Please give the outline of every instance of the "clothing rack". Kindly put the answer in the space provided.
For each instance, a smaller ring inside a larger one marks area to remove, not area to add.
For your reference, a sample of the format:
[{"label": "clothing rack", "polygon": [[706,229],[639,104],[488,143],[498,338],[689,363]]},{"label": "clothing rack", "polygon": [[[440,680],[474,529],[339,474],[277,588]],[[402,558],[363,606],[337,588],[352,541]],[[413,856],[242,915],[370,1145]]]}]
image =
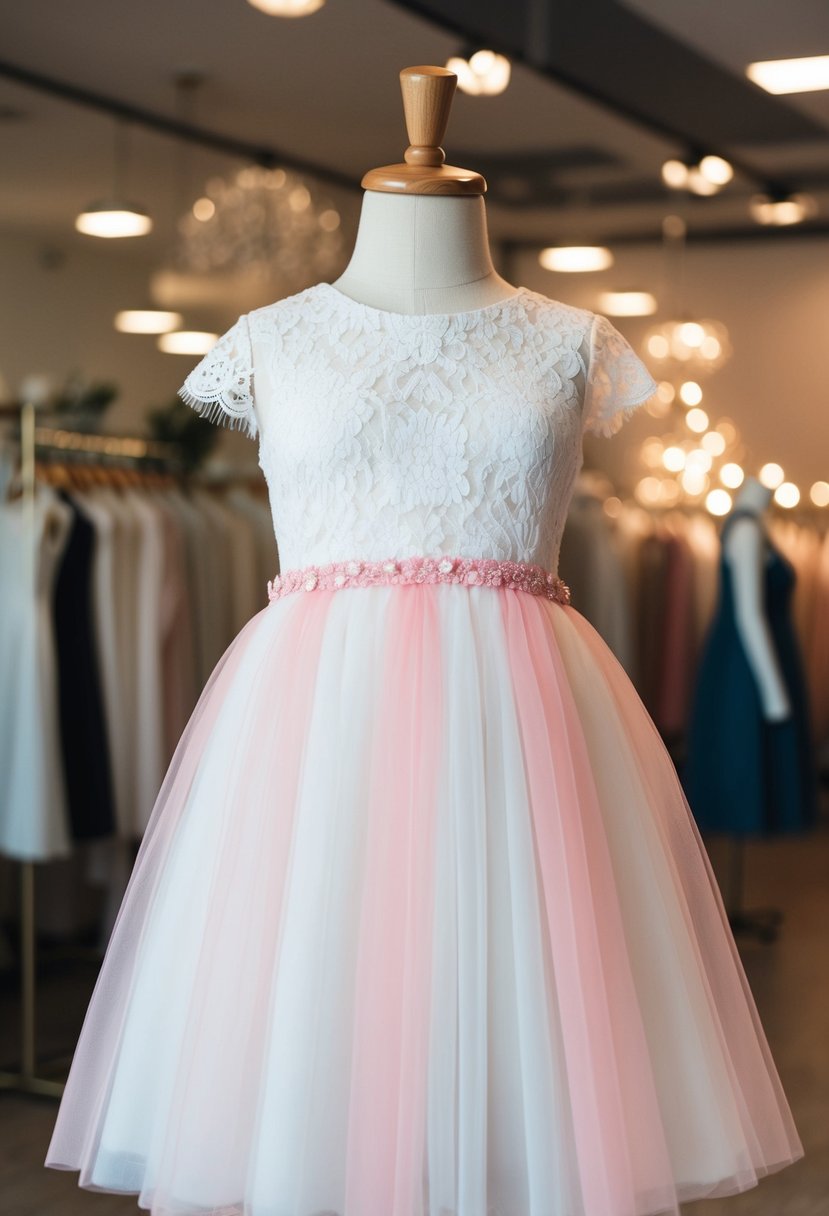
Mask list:
[{"label": "clothing rack", "polygon": [[[34,401],[27,401],[18,407],[5,407],[2,413],[19,415],[20,481],[22,498],[24,559],[28,564],[26,573],[31,578],[36,558],[34,536],[36,461],[38,451],[76,460],[119,463],[134,467],[145,464],[154,471],[173,472],[176,463],[173,448],[157,441],[125,436],[110,436],[38,426]],[[36,954],[35,903],[35,861],[18,861],[20,873],[21,1044],[20,1067],[14,1070],[0,1070],[0,1089],[60,1098],[65,1088],[64,1082],[39,1073],[36,1042]],[[53,1072],[65,1071],[70,1057],[63,1056],[49,1061],[48,1070]]]}]

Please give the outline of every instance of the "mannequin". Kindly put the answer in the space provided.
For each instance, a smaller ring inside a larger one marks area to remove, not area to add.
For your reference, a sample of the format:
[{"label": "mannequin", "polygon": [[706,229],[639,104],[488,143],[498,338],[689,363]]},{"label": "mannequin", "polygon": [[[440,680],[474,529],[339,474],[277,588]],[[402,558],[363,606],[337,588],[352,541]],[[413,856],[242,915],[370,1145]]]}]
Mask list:
[{"label": "mannequin", "polygon": [[759,689],[765,717],[769,721],[781,721],[791,714],[791,705],[772,641],[763,603],[762,576],[764,559],[763,530],[759,521],[771,498],[771,491],[754,477],[747,477],[735,499],[734,513],[751,512],[755,519],[746,514],[730,528],[724,544],[724,552],[732,570],[738,632]]},{"label": "mannequin", "polygon": [[689,724],[685,775],[686,791],[701,830],[725,834],[731,841],[730,878],[725,895],[731,927],[752,933],[764,941],[774,940],[782,914],[775,908],[745,910],[741,907],[745,836],[765,837],[812,828],[816,817],[816,786],[805,676],[789,608],[796,577],[794,568],[768,537],[762,518],[771,494],[755,477],[748,477],[738,495],[733,510],[723,522],[721,537],[720,592],[713,620],[700,657],[695,696]]},{"label": "mannequin", "polygon": [[352,299],[370,306],[406,314],[462,312],[488,306],[515,294],[517,289],[495,271],[490,252],[483,195],[487,185],[479,173],[444,164],[445,154],[440,147],[458,77],[443,68],[409,67],[399,74],[410,144],[403,163],[369,170],[361,181],[365,190],[355,246],[345,271],[332,285]]},{"label": "mannequin", "polygon": [[[741,512],[741,518],[730,528],[724,543],[724,554],[732,570],[738,632],[759,690],[765,718],[769,722],[782,721],[790,716],[791,706],[771,637],[763,602],[764,539],[761,518],[771,499],[771,490],[752,476],[746,478],[734,502],[734,513]],[[742,907],[742,893],[744,882],[745,843],[742,837],[734,836],[731,842],[731,856],[727,900],[732,928],[753,932],[763,941],[773,941],[783,918],[780,909],[770,908],[747,910]]]}]

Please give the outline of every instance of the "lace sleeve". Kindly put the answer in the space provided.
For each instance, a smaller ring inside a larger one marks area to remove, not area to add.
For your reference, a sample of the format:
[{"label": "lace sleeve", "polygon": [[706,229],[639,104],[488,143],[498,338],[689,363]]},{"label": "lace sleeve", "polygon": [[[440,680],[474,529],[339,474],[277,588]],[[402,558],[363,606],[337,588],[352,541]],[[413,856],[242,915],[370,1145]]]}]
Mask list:
[{"label": "lace sleeve", "polygon": [[188,375],[178,393],[185,402],[210,421],[223,424],[233,429],[242,429],[252,438],[257,438],[258,428],[254,407],[252,348],[246,315],[242,315],[232,327],[223,335]]},{"label": "lace sleeve", "polygon": [[599,435],[609,436],[616,433],[626,419],[655,393],[657,386],[644,364],[625,339],[604,316],[594,315],[590,336],[590,351],[582,415],[583,428]]}]

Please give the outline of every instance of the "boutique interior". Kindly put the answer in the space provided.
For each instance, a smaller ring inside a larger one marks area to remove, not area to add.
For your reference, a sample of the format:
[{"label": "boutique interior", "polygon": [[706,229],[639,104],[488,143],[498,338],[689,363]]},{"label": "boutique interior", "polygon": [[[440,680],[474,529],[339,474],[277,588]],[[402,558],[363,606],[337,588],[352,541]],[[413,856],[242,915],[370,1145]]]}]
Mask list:
[{"label": "boutique interior", "polygon": [[[616,434],[587,436],[558,560],[573,603],[599,633],[634,684],[684,782],[803,1143],[805,1158],[747,1193],[683,1205],[683,1212],[713,1216],[825,1216],[829,1207],[829,467],[825,361],[829,302],[829,8],[808,0],[756,4],[756,0],[485,0],[147,0],[142,4],[0,0],[4,50],[0,71],[0,589],[0,1210],[17,1215],[133,1212],[132,1196],[81,1192],[73,1176],[42,1168],[57,1101],[139,845],[178,741],[222,653],[264,604],[281,564],[257,447],[242,429],[212,426],[177,395],[185,376],[240,316],[343,274],[355,243],[368,169],[400,162],[408,145],[399,73],[412,65],[435,65],[458,75],[443,145],[447,163],[483,174],[491,260],[508,282],[610,319],[646,364],[659,390]],[[710,650],[712,623],[724,610],[725,522],[740,509],[761,518],[769,555],[749,574],[768,619],[751,621],[731,604],[757,685],[730,691],[717,683],[731,660]],[[763,662],[782,673],[790,704],[780,720],[762,686]]]}]

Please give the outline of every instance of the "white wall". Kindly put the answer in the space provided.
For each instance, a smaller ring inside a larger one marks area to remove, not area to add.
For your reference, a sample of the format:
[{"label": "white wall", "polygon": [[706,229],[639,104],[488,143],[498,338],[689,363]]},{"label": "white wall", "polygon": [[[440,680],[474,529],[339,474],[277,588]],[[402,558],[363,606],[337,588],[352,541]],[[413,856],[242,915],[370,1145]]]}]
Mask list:
[{"label": "white wall", "polygon": [[[0,378],[4,382],[3,397],[16,397],[21,381],[31,373],[47,373],[61,382],[74,371],[91,381],[115,381],[121,393],[105,415],[105,430],[131,434],[144,434],[147,409],[168,403],[197,358],[190,356],[167,355],[156,350],[154,337],[119,334],[113,327],[114,313],[123,308],[148,306],[148,269],[140,258],[122,253],[110,241],[84,245],[79,238],[54,246],[36,238],[0,232]],[[222,433],[227,452],[249,451],[239,434]],[[57,251],[57,259],[48,257],[48,250]]]}]

